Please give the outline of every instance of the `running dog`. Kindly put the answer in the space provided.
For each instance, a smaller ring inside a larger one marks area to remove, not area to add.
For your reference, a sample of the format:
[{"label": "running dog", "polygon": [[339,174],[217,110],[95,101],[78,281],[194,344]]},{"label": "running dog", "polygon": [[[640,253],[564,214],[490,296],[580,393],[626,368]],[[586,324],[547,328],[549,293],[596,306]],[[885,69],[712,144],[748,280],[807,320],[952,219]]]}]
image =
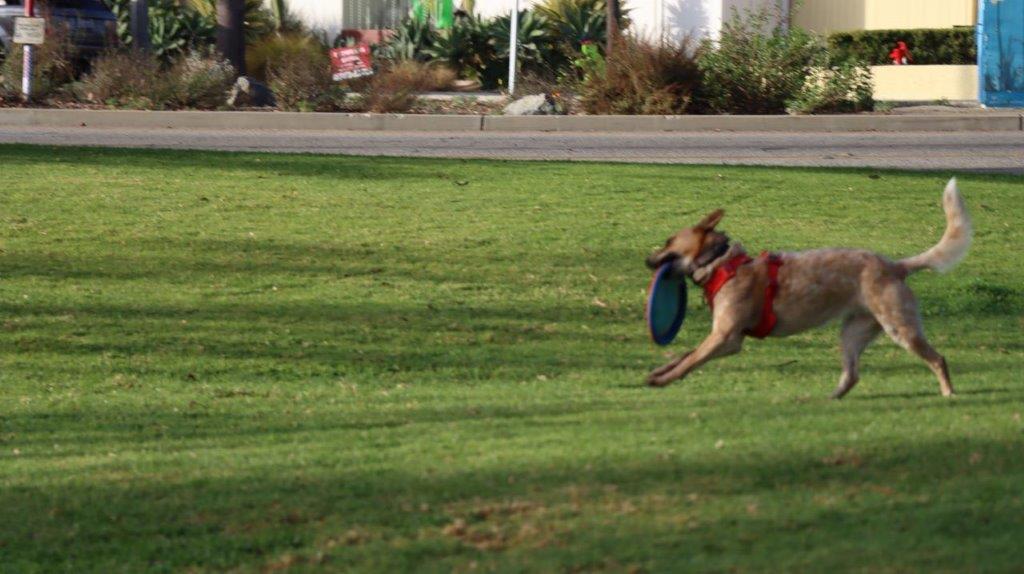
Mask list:
[{"label": "running dog", "polygon": [[950,396],[954,393],[945,359],[925,340],[914,294],[904,281],[912,273],[925,269],[947,271],[965,257],[972,240],[972,224],[954,178],[949,181],[942,197],[947,226],[939,243],[923,253],[897,262],[866,250],[830,249],[762,255],[755,259],[716,228],[725,213],[719,208],[693,226],[680,231],[668,239],[664,247],[647,258],[647,265],[655,270],[670,262],[675,272],[689,277],[702,288],[712,312],[712,332],[693,350],[649,373],[647,384],[660,387],[682,378],[709,360],[738,353],[746,336],[784,338],[841,317],[842,375],[832,397],[840,400],[858,383],[859,356],[881,330],[907,350],[923,359],[938,378],[942,395]]}]

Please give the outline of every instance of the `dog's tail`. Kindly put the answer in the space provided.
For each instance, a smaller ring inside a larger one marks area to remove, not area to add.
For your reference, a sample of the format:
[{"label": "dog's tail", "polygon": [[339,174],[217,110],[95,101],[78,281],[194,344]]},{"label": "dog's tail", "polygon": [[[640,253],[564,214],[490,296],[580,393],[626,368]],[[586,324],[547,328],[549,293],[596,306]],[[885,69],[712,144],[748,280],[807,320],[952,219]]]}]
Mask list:
[{"label": "dog's tail", "polygon": [[948,183],[943,194],[943,203],[947,224],[944,234],[937,244],[925,252],[915,256],[901,260],[899,263],[910,273],[925,269],[931,269],[941,272],[948,271],[965,257],[971,244],[973,231],[970,216],[967,211],[957,186],[956,178],[952,178]]}]

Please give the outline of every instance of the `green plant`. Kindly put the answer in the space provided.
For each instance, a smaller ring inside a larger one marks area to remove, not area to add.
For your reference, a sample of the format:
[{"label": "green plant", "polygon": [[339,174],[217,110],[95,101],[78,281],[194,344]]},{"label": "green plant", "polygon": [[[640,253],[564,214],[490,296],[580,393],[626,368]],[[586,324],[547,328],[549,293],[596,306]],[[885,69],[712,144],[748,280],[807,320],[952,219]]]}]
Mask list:
[{"label": "green plant", "polygon": [[[45,42],[34,50],[33,84],[32,97],[36,99],[44,99],[56,93],[75,80],[77,52],[70,33],[66,25],[47,26]],[[14,44],[14,49],[0,64],[0,92],[5,92],[8,97],[16,97],[20,94],[23,69],[23,46]]]},{"label": "green plant", "polygon": [[[209,47],[214,42],[215,23],[212,18],[198,12],[189,5],[182,4],[175,0],[149,0],[149,28],[151,51],[162,62],[167,63],[192,51]],[[133,46],[133,41],[130,32],[130,0],[105,0],[117,17],[119,39],[124,46]]]},{"label": "green plant", "polygon": [[650,43],[633,36],[624,36],[615,51],[605,60],[591,43],[584,45],[584,56],[576,62],[581,67],[583,78],[578,87],[580,100],[584,110],[592,114],[680,114],[686,112],[700,83],[700,73],[692,45],[687,39],[673,45],[665,42]]},{"label": "green plant", "polygon": [[91,70],[75,88],[81,99],[110,106],[137,109],[163,109],[174,103],[176,99],[173,79],[168,76],[155,56],[135,50],[111,50],[102,54],[93,62]]},{"label": "green plant", "polygon": [[870,70],[866,65],[845,61],[834,65],[820,68],[812,71],[798,94],[787,103],[787,111],[800,114],[823,113],[845,113],[869,110],[873,108],[873,86]]},{"label": "green plant", "polygon": [[774,15],[766,9],[741,14],[736,13],[724,24],[718,41],[704,40],[697,63],[703,75],[702,94],[711,110],[721,113],[760,114],[777,114],[786,112],[787,102],[798,95],[811,71],[824,67],[828,53],[821,40],[813,34],[796,27],[785,28],[777,25]]},{"label": "green plant", "polygon": [[236,71],[228,61],[218,57],[215,52],[192,52],[177,62],[168,73],[174,85],[176,103],[182,107],[209,109],[215,109],[225,105],[226,94],[235,81]]},{"label": "green plant", "polygon": [[977,61],[975,32],[973,28],[950,28],[942,29],[870,30],[834,33],[828,36],[828,43],[830,50],[837,61],[844,60],[863,61],[870,65],[882,65],[891,64],[889,54],[898,41],[906,42],[911,52],[914,64],[936,64],[940,65],[973,64]]},{"label": "green plant", "polygon": [[579,53],[572,63],[574,67],[584,82],[589,81],[593,76],[597,75],[602,76],[606,74],[606,62],[599,45],[593,42],[588,41],[581,44]]}]

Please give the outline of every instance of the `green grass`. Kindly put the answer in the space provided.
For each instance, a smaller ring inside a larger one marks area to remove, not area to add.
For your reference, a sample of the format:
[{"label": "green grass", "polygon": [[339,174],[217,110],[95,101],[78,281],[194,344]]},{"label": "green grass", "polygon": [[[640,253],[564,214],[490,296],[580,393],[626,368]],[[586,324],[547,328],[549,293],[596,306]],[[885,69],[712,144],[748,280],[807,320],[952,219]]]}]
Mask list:
[{"label": "green grass", "polygon": [[[723,228],[751,250],[861,245],[894,256],[914,255],[937,241],[943,225],[939,199],[948,174],[550,163],[513,163],[80,149],[4,146],[0,212],[0,571],[15,572],[294,570],[416,571],[1013,571],[1024,565],[1024,390],[1020,368],[1024,359],[1023,181],[1007,177],[964,175],[960,185],[976,221],[976,243],[966,261],[950,275],[914,275],[929,338],[949,360],[959,397],[946,401],[925,365],[885,339],[865,353],[862,383],[842,403],[827,400],[840,372],[835,326],[780,340],[750,341],[742,355],[714,363],[663,391],[640,386],[646,371],[666,359],[643,332],[642,307],[648,276],[641,259],[670,233],[718,205],[728,208]],[[708,329],[708,310],[691,289],[691,310],[677,347],[696,343]]]}]

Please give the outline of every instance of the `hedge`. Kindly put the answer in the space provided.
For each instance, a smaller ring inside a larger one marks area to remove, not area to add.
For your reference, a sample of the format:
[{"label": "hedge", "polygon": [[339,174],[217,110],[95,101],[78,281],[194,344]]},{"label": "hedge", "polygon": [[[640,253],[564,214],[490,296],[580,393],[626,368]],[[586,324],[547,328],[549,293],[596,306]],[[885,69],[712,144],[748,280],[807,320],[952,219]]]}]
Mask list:
[{"label": "hedge", "polygon": [[884,30],[872,30],[834,33],[828,36],[829,45],[839,59],[845,60],[854,59],[866,62],[871,65],[892,64],[888,56],[898,41],[905,41],[913,59],[912,63],[921,65],[932,64],[948,65],[961,64],[975,64],[977,60],[974,28]]}]

